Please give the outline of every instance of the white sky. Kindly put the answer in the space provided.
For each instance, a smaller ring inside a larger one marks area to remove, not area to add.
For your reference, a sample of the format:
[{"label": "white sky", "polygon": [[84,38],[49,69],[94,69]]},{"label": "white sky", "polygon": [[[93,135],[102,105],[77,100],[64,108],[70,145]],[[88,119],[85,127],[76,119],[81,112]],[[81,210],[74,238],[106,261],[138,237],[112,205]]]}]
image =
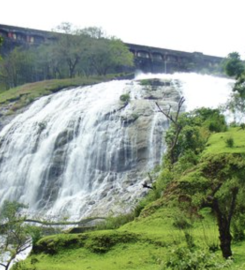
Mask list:
[{"label": "white sky", "polygon": [[65,0],[2,0],[0,4],[0,24],[6,24],[16,26],[45,30],[50,30],[54,28],[62,22],[69,22],[80,28],[92,26],[102,27],[108,35],[113,35],[121,39],[125,42],[191,52],[196,51],[202,52],[206,54],[220,56],[227,56],[229,52],[238,51],[244,59],[245,57],[245,36],[244,32],[245,22],[245,0]]}]

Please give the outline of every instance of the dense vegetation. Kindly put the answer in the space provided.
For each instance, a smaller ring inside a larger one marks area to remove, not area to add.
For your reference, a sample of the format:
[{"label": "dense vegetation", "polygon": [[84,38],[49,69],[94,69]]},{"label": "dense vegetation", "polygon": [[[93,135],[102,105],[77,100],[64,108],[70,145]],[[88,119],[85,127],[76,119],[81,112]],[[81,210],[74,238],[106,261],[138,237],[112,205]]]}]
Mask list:
[{"label": "dense vegetation", "polygon": [[57,79],[72,78],[82,76],[105,75],[109,73],[116,73],[124,71],[133,65],[133,56],[129,51],[122,41],[114,37],[109,37],[99,28],[92,27],[84,29],[76,29],[69,23],[63,23],[55,29],[52,41],[46,42],[38,46],[37,45],[27,46],[25,45],[16,47],[5,55],[0,63],[0,89],[3,90],[27,83],[51,79]]}]

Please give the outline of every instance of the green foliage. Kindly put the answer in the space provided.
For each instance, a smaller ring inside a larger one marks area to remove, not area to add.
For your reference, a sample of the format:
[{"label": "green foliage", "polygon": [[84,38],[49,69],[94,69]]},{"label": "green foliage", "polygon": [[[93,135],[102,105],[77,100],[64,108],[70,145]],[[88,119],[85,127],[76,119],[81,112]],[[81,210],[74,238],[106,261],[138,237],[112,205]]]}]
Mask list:
[{"label": "green foliage", "polygon": [[41,227],[33,226],[27,226],[26,229],[29,235],[31,236],[32,240],[32,244],[35,245],[43,236],[43,231]]},{"label": "green foliage", "polygon": [[192,228],[192,226],[186,216],[180,214],[182,213],[178,212],[177,215],[174,216],[174,219],[173,226],[181,230],[189,229],[191,226]]},{"label": "green foliage", "polygon": [[[232,94],[225,105],[224,111],[228,109],[231,116],[232,114],[233,116],[234,119],[232,124],[237,125],[243,121],[243,118],[245,121],[245,98],[240,95],[240,93],[236,92],[234,93],[232,93]],[[242,126],[241,127],[242,129]]]},{"label": "green foliage", "polygon": [[233,88],[234,93],[231,97],[227,104],[228,109],[234,114],[235,118],[234,120],[236,121],[236,116],[240,114],[240,119],[237,120],[241,122],[245,114],[245,68],[243,63],[240,58],[240,55],[237,53],[233,53],[231,54],[230,54],[225,67],[229,76],[236,76],[236,82]]},{"label": "green foliage", "polygon": [[[171,200],[179,203],[179,206],[182,211],[188,211],[190,215],[194,215],[198,216],[198,209],[205,207],[211,207],[216,216],[220,234],[220,246],[224,257],[227,258],[232,255],[230,247],[231,242],[230,227],[232,218],[236,219],[236,214],[240,211],[235,206],[235,202],[239,201],[239,195],[245,188],[242,184],[241,179],[245,178],[245,163],[243,162],[242,155],[223,154],[219,155],[202,155],[208,138],[212,132],[226,131],[227,129],[224,117],[219,110],[214,110],[202,108],[188,114],[182,114],[178,119],[178,125],[174,124],[171,127],[166,136],[166,141],[169,149],[173,145],[172,141],[176,138],[176,128],[181,127],[179,135],[175,144],[175,148],[171,150],[171,155],[175,155],[174,159],[168,152],[164,160],[165,167],[168,163],[172,164],[163,170],[172,174],[172,181],[166,187],[165,196],[172,193]],[[226,144],[229,148],[233,148],[234,144],[234,140],[227,137]],[[191,235],[185,233],[187,243],[189,247],[193,244]],[[163,183],[162,178],[159,177],[158,182]],[[245,205],[239,203],[240,210]],[[182,226],[181,222],[175,224]],[[174,165],[171,160],[175,160]],[[177,181],[178,188],[175,187]]]},{"label": "green foliage", "polygon": [[130,94],[128,93],[126,94],[122,94],[120,97],[120,101],[125,102],[123,103],[128,103],[130,100]]},{"label": "green foliage", "polygon": [[245,73],[241,74],[237,80],[233,89],[233,91],[238,92],[236,93],[240,93],[239,94],[242,99],[245,99],[245,74],[243,74]]},{"label": "green foliage", "polygon": [[150,190],[147,196],[140,201],[136,206],[134,210],[134,214],[136,218],[137,217],[140,215],[142,210],[148,205],[152,202],[158,199],[160,194],[159,195],[159,190],[155,189],[151,190]]},{"label": "green foliage", "polygon": [[245,123],[241,123],[243,124],[240,124],[240,129],[245,130]]},{"label": "green foliage", "polygon": [[177,248],[172,250],[172,251],[167,260],[161,269],[164,270],[170,269],[173,270],[191,270],[218,269],[223,269],[228,268],[228,270],[233,263],[231,259],[225,262],[219,259],[215,254],[203,249],[199,249],[194,251],[183,247],[179,247]]},{"label": "green foliage", "polygon": [[238,78],[244,71],[244,65],[240,57],[239,53],[235,52],[228,54],[228,58],[225,62],[224,65],[224,69],[227,75],[230,76],[234,76]]},{"label": "green foliage", "polygon": [[167,168],[164,168],[160,173],[157,179],[155,186],[156,186],[156,190],[160,193],[164,191],[162,190],[165,190],[168,185],[174,180],[174,176],[172,172]]},{"label": "green foliage", "polygon": [[90,48],[85,55],[85,59],[88,67],[94,72],[99,75],[104,75],[108,73],[108,72],[112,72],[119,69],[123,66],[133,66],[133,55],[123,43],[121,40],[113,38],[109,39],[102,38],[100,39],[96,39],[92,41]]},{"label": "green foliage", "polygon": [[8,270],[12,261],[14,260],[19,253],[30,247],[31,243],[30,238],[26,229],[24,225],[24,219],[20,215],[20,210],[26,207],[25,205],[15,202],[5,201],[1,209],[0,218],[1,230],[0,232],[2,244],[0,247],[0,254],[1,256],[5,255],[5,262],[0,264],[4,267],[4,269]]},{"label": "green foliage", "polygon": [[2,61],[0,68],[1,87],[5,90],[26,83],[52,79],[74,78],[80,76],[106,75],[110,73],[116,73],[123,72],[133,66],[133,55],[122,41],[113,37],[107,37],[100,28],[93,27],[82,29],[75,29],[71,23],[61,23],[54,31],[52,39],[39,46],[29,47],[19,46],[6,55]]},{"label": "green foliage", "polygon": [[193,111],[192,114],[194,117],[194,121],[199,127],[200,125],[206,128],[211,132],[220,132],[225,131],[227,130],[227,126],[224,115],[223,115],[219,109],[204,108],[200,108],[198,109]]},{"label": "green foliage", "polygon": [[19,218],[18,213],[24,208],[28,208],[23,204],[19,203],[15,201],[11,202],[9,201],[5,201],[3,205],[1,210],[0,217],[2,220],[6,220],[10,222],[11,223],[17,220],[19,220]]},{"label": "green foliage", "polygon": [[58,253],[64,249],[71,249],[75,247],[78,248],[83,247],[94,253],[101,253],[108,252],[111,248],[117,244],[135,242],[139,236],[133,233],[112,231],[98,231],[96,232],[73,235],[61,235],[51,236],[43,238],[37,242],[33,249],[34,254],[42,252],[53,255]]},{"label": "green foliage", "polygon": [[[156,87],[163,86],[170,86],[171,84],[171,80],[167,79],[163,80],[164,79],[151,78],[153,79],[143,79],[139,80],[139,84],[143,86],[146,86],[147,90],[148,89],[151,90],[155,90],[158,88]],[[151,86],[148,88],[147,86]]]},{"label": "green foliage", "polygon": [[234,139],[231,137],[230,137],[226,139],[226,145],[231,148],[234,147]]},{"label": "green foliage", "polygon": [[102,77],[98,76],[88,77],[90,78],[84,77],[70,79],[50,80],[27,84],[14,88],[8,90],[0,93],[0,105],[11,103],[12,104],[8,106],[8,110],[13,113],[17,110],[29,104],[39,97],[53,93],[57,92],[65,88],[70,87],[83,86],[90,85],[110,80],[116,76],[114,75],[109,75]]},{"label": "green foliage", "polygon": [[239,216],[243,214],[238,214],[236,218],[233,222],[232,225],[232,229],[233,241],[239,242],[245,240],[244,227],[245,224],[244,219],[244,215],[243,217]]},{"label": "green foliage", "polygon": [[[203,151],[208,138],[212,132],[216,132],[225,131],[227,127],[224,116],[220,112],[218,109],[201,108],[189,113],[184,113],[179,117],[178,121],[178,125],[181,126],[181,131],[179,134],[179,136],[174,148],[170,151],[177,132],[176,125],[171,125],[169,129],[166,134],[165,139],[168,148],[168,152],[165,156],[164,161],[165,166],[168,166],[169,162],[172,160],[178,161],[178,170],[180,169],[184,170],[197,163],[198,159],[198,155]],[[170,154],[172,155],[170,160]]]},{"label": "green foliage", "polygon": [[201,160],[197,166],[193,168],[191,172],[187,173],[179,180],[179,194],[191,196],[191,204],[196,208],[210,207],[214,213],[219,227],[220,239],[220,245],[224,257],[226,258],[232,255],[230,246],[231,244],[231,231],[230,227],[233,219],[236,220],[238,215],[245,206],[243,199],[240,198],[245,190],[244,180],[245,174],[245,163],[243,154],[232,154],[224,153],[222,154],[215,154],[207,156]]},{"label": "green foliage", "polygon": [[[207,143],[207,146],[202,155],[205,156],[214,153],[245,153],[245,143],[244,141],[245,131],[238,127],[234,127],[236,128],[230,128],[227,132],[223,132],[214,134],[211,135]],[[226,140],[230,138],[234,138],[233,139],[236,143],[234,147],[230,148],[231,147],[227,147]]]},{"label": "green foliage", "polygon": [[[219,201],[220,209],[226,217],[232,201],[232,190],[239,185],[239,190],[232,221],[232,233],[235,241],[243,240],[244,217],[240,214],[244,212],[243,195],[245,191],[243,181],[245,174],[245,168],[244,155],[245,151],[244,138],[244,131],[238,127],[226,131],[227,127],[223,121],[223,117],[217,110],[203,109],[183,116],[183,123],[187,125],[180,137],[179,153],[178,160],[171,169],[167,168],[159,172],[159,177],[153,188],[136,208],[135,213],[138,217],[118,228],[123,223],[130,220],[133,216],[108,217],[104,228],[113,228],[113,231],[102,231],[85,233],[77,235],[63,235],[48,237],[39,240],[34,246],[35,256],[39,261],[35,265],[30,264],[31,258],[27,262],[27,269],[33,267],[42,270],[53,268],[63,270],[98,268],[111,270],[118,269],[159,270],[159,268],[166,269],[230,269],[237,269],[235,264],[241,265],[243,261],[244,242],[240,242],[235,248],[234,263],[230,260],[224,261],[217,255],[209,251],[217,251],[218,235],[217,227],[211,229],[207,226],[205,233],[201,224],[203,221],[214,224],[213,220],[215,212],[209,211],[210,215],[205,214],[206,208],[200,212],[203,202],[214,197]],[[237,142],[233,148],[226,147],[225,139],[231,136]],[[218,123],[218,129],[225,132],[217,133],[210,127],[210,123]],[[221,188],[214,194],[212,193],[219,184]],[[54,255],[46,257],[45,252]]]},{"label": "green foliage", "polygon": [[8,88],[16,87],[18,85],[26,83],[35,81],[37,76],[33,74],[33,70],[35,69],[35,55],[33,51],[34,50],[29,49],[29,50],[21,48],[22,47],[16,47],[16,48],[3,58],[0,68],[0,76],[2,83],[4,83],[5,87]]},{"label": "green foliage", "polygon": [[145,86],[151,85],[151,81],[153,80],[150,79],[144,79],[140,80],[140,85]]}]

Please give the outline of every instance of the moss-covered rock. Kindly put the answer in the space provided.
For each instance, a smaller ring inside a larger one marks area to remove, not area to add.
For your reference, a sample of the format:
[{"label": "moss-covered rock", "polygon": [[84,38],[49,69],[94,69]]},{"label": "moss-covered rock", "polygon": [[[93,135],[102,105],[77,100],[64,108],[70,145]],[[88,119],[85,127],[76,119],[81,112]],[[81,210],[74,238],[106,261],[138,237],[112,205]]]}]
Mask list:
[{"label": "moss-covered rock", "polygon": [[108,231],[98,231],[94,232],[79,234],[62,234],[43,238],[36,243],[33,248],[33,254],[42,253],[46,253],[51,255],[55,254],[64,249],[71,248],[73,249],[83,247],[93,252],[98,253],[103,253],[109,251],[114,245],[122,243],[129,243],[136,242],[139,238],[137,234],[128,232]]}]

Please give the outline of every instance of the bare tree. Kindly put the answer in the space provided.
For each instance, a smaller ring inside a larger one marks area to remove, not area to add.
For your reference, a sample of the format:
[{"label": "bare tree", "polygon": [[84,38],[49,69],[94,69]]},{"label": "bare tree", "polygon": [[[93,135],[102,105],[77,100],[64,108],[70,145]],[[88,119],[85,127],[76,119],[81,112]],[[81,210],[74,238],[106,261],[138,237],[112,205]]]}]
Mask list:
[{"label": "bare tree", "polygon": [[173,164],[177,161],[175,155],[174,156],[174,151],[178,142],[178,140],[180,133],[183,128],[183,125],[180,123],[179,118],[182,106],[185,101],[184,97],[181,97],[178,103],[177,109],[176,113],[172,113],[172,109],[171,105],[166,113],[157,102],[155,103],[159,111],[160,112],[171,122],[174,127],[175,132],[173,138],[172,136],[168,151],[170,158],[171,164]]}]

